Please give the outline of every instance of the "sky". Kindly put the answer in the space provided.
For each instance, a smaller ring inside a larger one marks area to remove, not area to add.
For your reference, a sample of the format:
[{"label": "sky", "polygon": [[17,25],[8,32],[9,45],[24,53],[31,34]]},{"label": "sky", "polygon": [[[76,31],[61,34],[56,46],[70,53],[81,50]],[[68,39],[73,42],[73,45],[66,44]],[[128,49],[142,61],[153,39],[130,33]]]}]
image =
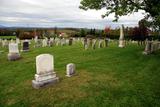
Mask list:
[{"label": "sky", "polygon": [[98,11],[94,10],[90,10],[86,11],[79,9],[80,1],[82,0],[0,0],[0,25],[11,27],[13,26],[17,26],[22,27],[20,26],[29,27],[66,27],[87,28],[92,28],[103,29],[107,26],[109,26],[113,28],[117,28],[123,24],[130,27],[137,26],[138,22],[138,21],[144,17],[144,12],[142,11],[126,16],[121,17],[118,22],[112,22],[113,19],[114,21],[114,14],[112,14],[108,17],[104,18],[104,19],[100,16],[106,12],[103,10]]}]

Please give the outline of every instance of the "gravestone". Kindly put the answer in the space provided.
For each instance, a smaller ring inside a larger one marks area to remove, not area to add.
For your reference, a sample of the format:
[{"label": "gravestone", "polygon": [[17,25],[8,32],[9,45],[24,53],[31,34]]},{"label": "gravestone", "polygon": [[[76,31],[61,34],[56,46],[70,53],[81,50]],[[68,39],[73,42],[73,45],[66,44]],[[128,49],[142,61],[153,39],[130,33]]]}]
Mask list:
[{"label": "gravestone", "polygon": [[73,39],[71,37],[69,40],[69,46],[71,46],[73,42]]},{"label": "gravestone", "polygon": [[16,38],[16,43],[19,44],[20,44],[20,42],[19,38]]},{"label": "gravestone", "polygon": [[42,54],[36,57],[36,69],[35,80],[32,80],[32,86],[37,89],[39,89],[39,88],[54,84],[55,83],[59,81],[59,78],[57,77],[55,72],[54,71],[54,60],[52,55],[48,54]]},{"label": "gravestone", "polygon": [[119,45],[120,49],[121,48],[125,47],[124,35],[123,28],[123,24],[120,28],[120,32]]},{"label": "gravestone", "polygon": [[142,53],[146,55],[151,53],[151,46],[152,46],[151,42],[147,40],[146,42],[146,46],[144,52]]},{"label": "gravestone", "polygon": [[69,77],[73,76],[75,73],[75,64],[71,63],[67,65],[66,68],[66,76]]},{"label": "gravestone", "polygon": [[88,42],[88,46],[91,47],[93,42],[91,37],[90,39],[89,37]]},{"label": "gravestone", "polygon": [[23,46],[22,51],[26,52],[29,51],[29,42],[30,41],[27,40],[23,41]]},{"label": "gravestone", "polygon": [[10,43],[14,43],[16,42],[12,39],[11,38]]},{"label": "gravestone", "polygon": [[67,43],[66,42],[65,38],[62,38],[61,41],[61,46],[63,46]]},{"label": "gravestone", "polygon": [[96,48],[96,44],[97,40],[95,40],[97,39],[93,40],[92,49],[95,49]]},{"label": "gravestone", "polygon": [[8,41],[6,39],[2,41],[2,47],[7,47],[8,45]]},{"label": "gravestone", "polygon": [[35,36],[34,40],[36,44],[38,41],[38,36]]},{"label": "gravestone", "polygon": [[54,38],[50,38],[49,42],[49,46],[51,46],[51,48],[54,44]]},{"label": "gravestone", "polygon": [[103,46],[102,42],[103,44],[103,40],[99,40],[98,47],[98,48],[102,48]]},{"label": "gravestone", "polygon": [[84,38],[84,47],[86,51],[88,48],[88,42],[87,38]]},{"label": "gravestone", "polygon": [[10,43],[9,45],[9,49],[8,60],[13,61],[19,59],[20,57],[18,46],[18,44],[16,43]]},{"label": "gravestone", "polygon": [[105,38],[105,47],[108,47],[109,42],[109,38]]},{"label": "gravestone", "polygon": [[42,47],[46,47],[47,45],[47,39],[43,39],[42,42]]}]

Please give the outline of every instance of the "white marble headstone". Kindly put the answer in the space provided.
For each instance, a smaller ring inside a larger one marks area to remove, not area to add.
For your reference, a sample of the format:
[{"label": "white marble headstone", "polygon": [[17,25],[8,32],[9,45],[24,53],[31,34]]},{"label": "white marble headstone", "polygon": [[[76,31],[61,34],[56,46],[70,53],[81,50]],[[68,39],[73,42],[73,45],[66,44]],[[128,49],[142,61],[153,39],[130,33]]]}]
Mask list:
[{"label": "white marble headstone", "polygon": [[9,46],[9,53],[19,53],[18,44],[16,43],[10,43]]},{"label": "white marble headstone", "polygon": [[36,57],[36,64],[37,74],[40,74],[38,75],[48,73],[50,72],[53,72],[54,71],[54,67],[53,56],[49,54],[43,54]]},{"label": "white marble headstone", "polygon": [[125,40],[124,42],[124,37],[123,24],[120,29],[120,34],[119,43],[119,47],[122,48],[125,46],[125,42],[124,44]]},{"label": "white marble headstone", "polygon": [[69,77],[73,76],[75,73],[75,64],[71,63],[67,65],[66,68],[66,76]]},{"label": "white marble headstone", "polygon": [[37,70],[35,76],[35,80],[32,80],[32,86],[37,89],[48,85],[53,84],[59,81],[59,78],[57,77],[55,72],[54,71],[54,63],[53,56],[49,54],[42,54],[36,57],[36,68]]},{"label": "white marble headstone", "polygon": [[46,47],[47,45],[47,39],[43,39],[42,43],[42,47]]}]

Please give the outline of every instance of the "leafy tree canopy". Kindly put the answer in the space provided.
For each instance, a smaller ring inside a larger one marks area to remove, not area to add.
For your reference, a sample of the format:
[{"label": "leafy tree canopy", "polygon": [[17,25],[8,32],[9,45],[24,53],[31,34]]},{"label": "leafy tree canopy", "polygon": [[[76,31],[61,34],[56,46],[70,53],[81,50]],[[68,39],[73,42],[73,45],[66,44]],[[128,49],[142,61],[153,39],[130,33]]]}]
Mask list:
[{"label": "leafy tree canopy", "polygon": [[134,12],[138,12],[138,10],[143,10],[147,13],[146,18],[151,18],[154,25],[159,27],[160,29],[160,0],[82,0],[80,4],[80,8],[85,10],[92,9],[98,10],[102,9],[106,9],[106,13],[103,15],[102,16],[103,18],[113,13],[115,14],[115,20],[113,21],[118,21],[119,17],[122,16],[130,14]]}]

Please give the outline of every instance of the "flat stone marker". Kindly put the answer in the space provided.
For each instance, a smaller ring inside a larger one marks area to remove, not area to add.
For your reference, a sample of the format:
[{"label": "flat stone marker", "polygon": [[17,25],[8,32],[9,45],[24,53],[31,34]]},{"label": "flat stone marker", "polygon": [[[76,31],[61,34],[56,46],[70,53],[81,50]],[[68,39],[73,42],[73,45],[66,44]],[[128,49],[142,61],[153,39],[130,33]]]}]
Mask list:
[{"label": "flat stone marker", "polygon": [[75,75],[75,64],[71,63],[67,65],[66,68],[66,75],[67,77],[71,77],[71,76]]},{"label": "flat stone marker", "polygon": [[13,61],[19,59],[20,57],[18,46],[18,44],[16,43],[10,43],[9,45],[9,49],[8,60]]},{"label": "flat stone marker", "polygon": [[57,78],[55,71],[54,73],[54,63],[53,56],[49,54],[42,54],[36,57],[36,69],[35,80],[32,80],[32,84],[33,88],[38,89],[42,87],[44,87],[50,85],[51,85],[58,82],[59,80],[58,76]]}]

